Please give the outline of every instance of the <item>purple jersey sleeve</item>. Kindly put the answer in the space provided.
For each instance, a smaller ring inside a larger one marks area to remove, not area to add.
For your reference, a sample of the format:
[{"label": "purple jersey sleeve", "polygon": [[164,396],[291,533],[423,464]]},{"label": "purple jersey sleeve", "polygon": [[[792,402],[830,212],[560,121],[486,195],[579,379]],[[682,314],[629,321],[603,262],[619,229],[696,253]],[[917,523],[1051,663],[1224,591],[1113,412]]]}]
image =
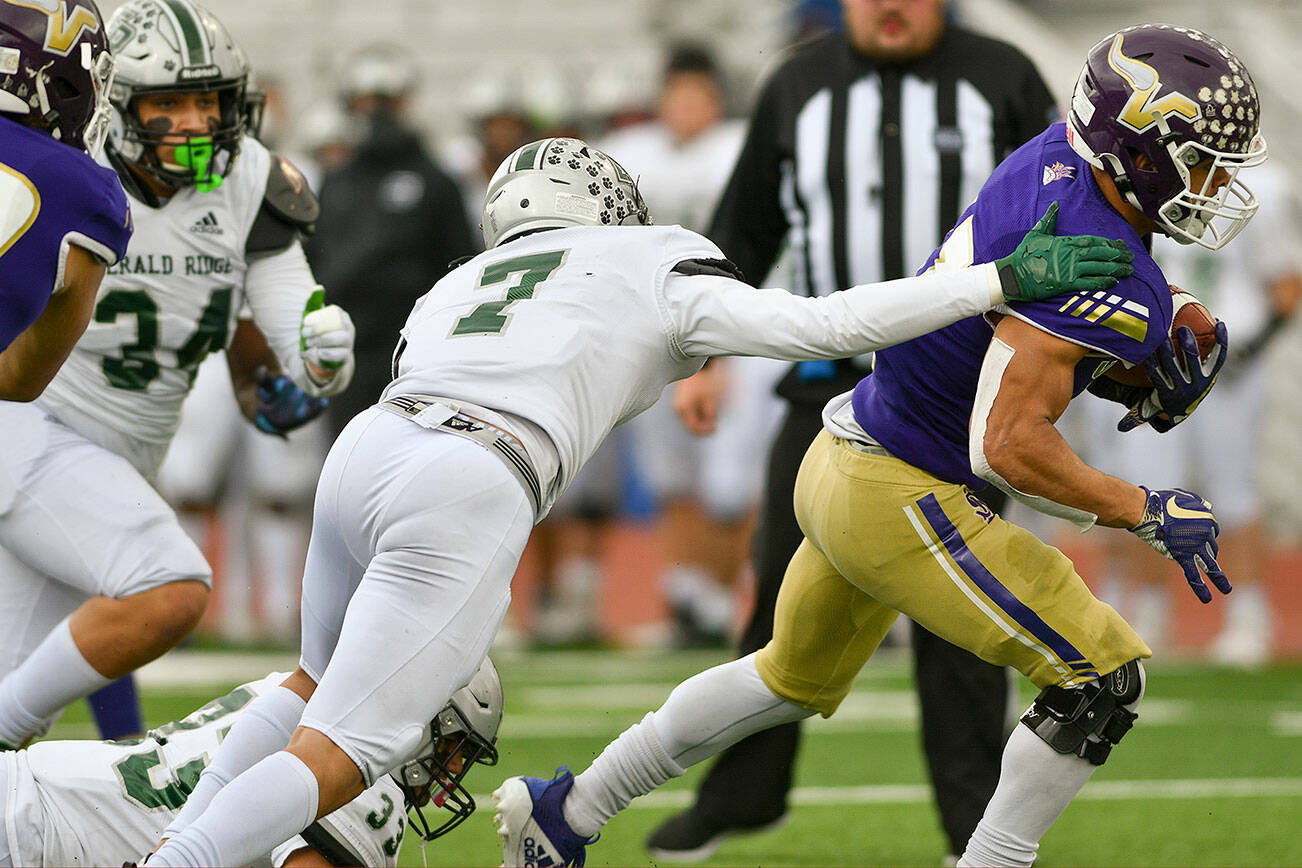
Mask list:
[{"label": "purple jersey sleeve", "polygon": [[63,273],[66,245],[79,245],[110,265],[124,255],[132,230],[128,201],[114,172],[95,163],[87,154],[8,119],[0,118],[0,212],[10,216],[0,227],[0,350],[7,346],[40,316]]},{"label": "purple jersey sleeve", "polygon": [[[1055,234],[1091,234],[1124,240],[1135,254],[1135,274],[1107,292],[1066,295],[1043,301],[1010,304],[1002,310],[1090,351],[1077,367],[1073,389],[1079,394],[1098,371],[1104,356],[1135,364],[1150,356],[1169,331],[1172,307],[1168,284],[1138,235],[1106,200],[1087,164],[1067,145],[1063,124],[1056,124],[1012,154],[994,172],[952,233],[971,232],[972,262],[990,262],[1009,254],[1055,200],[1061,206]],[[971,471],[968,456],[968,427],[983,359],[994,330],[982,317],[975,317],[878,353],[875,372],[857,386],[853,400],[856,418],[865,431],[896,456],[945,480],[982,488],[987,484]],[[941,253],[938,249],[923,268],[931,267]]]}]

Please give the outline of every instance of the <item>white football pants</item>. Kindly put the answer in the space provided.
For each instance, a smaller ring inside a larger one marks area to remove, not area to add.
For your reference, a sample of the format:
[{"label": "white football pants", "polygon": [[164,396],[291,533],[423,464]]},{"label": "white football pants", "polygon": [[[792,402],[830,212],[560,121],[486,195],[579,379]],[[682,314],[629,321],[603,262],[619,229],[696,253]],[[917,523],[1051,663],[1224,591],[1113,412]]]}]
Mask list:
[{"label": "white football pants", "polygon": [[419,746],[424,731],[454,691],[468,683],[484,657],[509,605],[511,582],[535,518],[523,486],[496,455],[478,443],[445,431],[430,429],[375,406],[358,415],[339,436],[326,461],[318,486],[303,588],[301,666],[319,684],[305,710],[301,724],[324,733],[357,764],[367,785],[408,759]]},{"label": "white football pants", "polygon": [[91,596],[122,598],[176,580],[211,582],[209,565],[178,523],[171,509],[128,460],[99,446],[55,420],[34,404],[0,402],[0,589],[5,603],[0,607],[0,676],[16,668],[54,627]]}]

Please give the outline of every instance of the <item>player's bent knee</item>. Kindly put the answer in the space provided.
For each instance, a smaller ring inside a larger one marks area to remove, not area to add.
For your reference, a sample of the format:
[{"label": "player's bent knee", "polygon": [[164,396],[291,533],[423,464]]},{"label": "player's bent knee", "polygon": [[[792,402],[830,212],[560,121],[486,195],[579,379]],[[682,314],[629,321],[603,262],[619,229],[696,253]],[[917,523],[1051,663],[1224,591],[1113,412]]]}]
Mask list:
[{"label": "player's bent knee", "polygon": [[207,585],[197,580],[185,580],[168,583],[125,599],[134,602],[138,618],[156,640],[171,647],[191,632],[198,623],[206,608],[209,592]]},{"label": "player's bent knee", "polygon": [[323,733],[310,727],[300,726],[295,730],[286,749],[300,760],[312,771],[318,782],[318,818],[346,804],[361,793],[365,787],[361,770],[351,757],[330,738]]},{"label": "player's bent knee", "polygon": [[1144,670],[1139,660],[1133,660],[1094,681],[1070,688],[1053,685],[1044,688],[1020,721],[1057,752],[1079,756],[1094,765],[1103,765],[1111,749],[1131,728],[1137,716],[1135,712],[1144,692]]}]

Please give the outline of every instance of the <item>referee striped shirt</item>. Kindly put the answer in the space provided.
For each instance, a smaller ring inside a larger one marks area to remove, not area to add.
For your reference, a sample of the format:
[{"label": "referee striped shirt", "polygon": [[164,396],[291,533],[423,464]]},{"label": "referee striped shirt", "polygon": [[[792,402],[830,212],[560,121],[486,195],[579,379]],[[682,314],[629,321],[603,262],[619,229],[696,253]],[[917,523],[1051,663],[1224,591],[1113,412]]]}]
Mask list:
[{"label": "referee striped shirt", "polygon": [[856,52],[842,34],[829,35],[798,47],[769,80],[752,115],[745,145],[718,206],[708,234],[751,280],[763,280],[787,242],[792,246],[795,292],[819,296],[854,285],[911,276],[929,257],[1000,160],[1059,118],[1050,92],[1029,59],[1011,45],[948,25],[937,46],[923,58],[900,65],[882,65]]}]

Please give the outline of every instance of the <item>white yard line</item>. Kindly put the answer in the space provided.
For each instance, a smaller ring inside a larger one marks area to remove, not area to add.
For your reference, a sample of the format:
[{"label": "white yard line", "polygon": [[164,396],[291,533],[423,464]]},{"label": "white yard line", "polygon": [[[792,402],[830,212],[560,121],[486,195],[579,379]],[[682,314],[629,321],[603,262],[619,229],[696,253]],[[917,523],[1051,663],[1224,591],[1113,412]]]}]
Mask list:
[{"label": "white yard line", "polygon": [[[1211,798],[1302,797],[1302,778],[1242,778],[1222,779],[1091,781],[1077,796],[1077,800],[1133,800]],[[925,785],[883,785],[879,786],[815,787],[796,787],[791,794],[795,805],[834,806],[872,804],[927,804],[933,801],[932,789]],[[654,792],[636,799],[629,806],[634,809],[680,808],[690,806],[695,797],[695,791],[679,789]],[[489,797],[476,795],[477,800]]]},{"label": "white yard line", "polygon": [[1290,737],[1302,736],[1302,712],[1277,712],[1270,717],[1270,728],[1273,735]]}]

